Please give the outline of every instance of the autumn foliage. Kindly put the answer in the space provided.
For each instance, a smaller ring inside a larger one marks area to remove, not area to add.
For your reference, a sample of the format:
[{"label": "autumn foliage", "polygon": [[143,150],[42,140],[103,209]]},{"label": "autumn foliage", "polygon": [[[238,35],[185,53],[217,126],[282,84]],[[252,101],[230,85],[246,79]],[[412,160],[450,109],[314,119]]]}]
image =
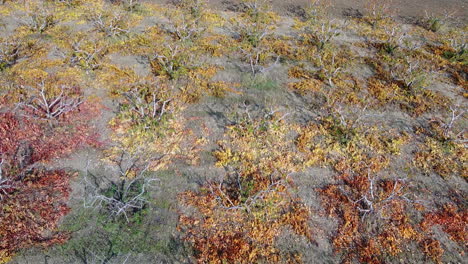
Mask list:
[{"label": "autumn foliage", "polygon": [[2,240],[0,244],[0,262],[6,262],[16,251],[33,246],[46,246],[65,241],[67,237],[66,234],[55,232],[59,220],[70,210],[66,203],[68,199],[70,174],[62,170],[48,170],[39,165],[39,164],[67,154],[84,144],[96,142],[96,138],[85,123],[79,123],[80,118],[75,119],[77,125],[73,128],[69,122],[62,123],[61,127],[51,128],[48,123],[43,123],[23,117],[19,117],[11,113],[1,113],[0,118],[0,149],[2,165],[2,189],[0,189],[1,210],[0,217],[2,223],[11,223],[0,226],[0,236]]},{"label": "autumn foliage", "polygon": [[[63,262],[145,263],[157,256],[161,262],[236,263],[341,263],[461,262],[467,249],[466,181],[468,173],[466,101],[468,97],[466,28],[429,15],[415,24],[396,20],[389,0],[369,0],[364,10],[346,10],[350,16],[332,19],[330,0],[310,0],[307,8],[288,6],[288,18],[273,12],[269,0],[243,0],[231,7],[240,12],[216,12],[203,0],[177,0],[163,6],[150,1],[128,0],[32,0],[28,1],[0,0],[0,195],[0,264],[33,247],[48,248],[51,257],[64,257]],[[94,147],[89,160],[76,153],[85,168],[77,181],[81,203],[69,203],[70,181],[77,173],[62,169],[65,157],[86,146]],[[100,116],[104,103],[109,110]],[[104,133],[98,136],[94,124]]]},{"label": "autumn foliage", "polygon": [[54,158],[57,158],[67,154],[79,147],[87,144],[96,145],[100,144],[98,137],[85,122],[87,113],[90,119],[91,112],[85,113],[86,110],[82,112],[83,115],[78,116],[73,120],[68,120],[52,130],[47,123],[38,123],[31,119],[16,116],[11,113],[0,114],[0,135],[2,138],[2,142],[0,142],[0,152],[7,157],[13,157],[20,146],[26,146],[32,149],[30,164],[38,162],[46,162]]},{"label": "autumn foliage", "polygon": [[0,113],[0,140],[1,177],[2,183],[0,191],[1,210],[0,219],[2,223],[10,223],[0,225],[0,263],[5,262],[19,250],[34,246],[47,246],[66,241],[68,235],[56,231],[59,221],[69,210],[67,203],[70,189],[69,182],[71,174],[63,170],[48,170],[41,165],[68,154],[79,147],[89,144],[98,145],[100,144],[96,135],[88,124],[92,113],[96,113],[97,107],[83,104],[80,109],[62,116],[58,122],[51,125],[48,121],[35,119],[10,112]]},{"label": "autumn foliage", "polygon": [[310,240],[313,236],[308,224],[310,212],[300,199],[295,197],[292,192],[292,178],[289,174],[301,168],[300,159],[294,157],[293,152],[285,152],[289,143],[283,140],[288,136],[288,127],[277,117],[270,117],[264,120],[242,120],[237,125],[229,127],[226,139],[219,142],[221,149],[215,153],[218,159],[218,165],[226,168],[227,174],[218,181],[210,181],[197,192],[189,191],[184,193],[180,196],[183,203],[197,210],[195,214],[181,214],[179,228],[184,233],[184,239],[193,245],[198,263],[249,263],[261,261],[266,261],[271,263],[294,262],[300,261],[300,256],[297,252],[281,253],[275,244],[281,232],[289,227],[293,232]]},{"label": "autumn foliage", "polygon": [[459,208],[454,204],[446,204],[442,209],[436,212],[428,213],[425,217],[421,225],[425,230],[435,225],[441,227],[443,231],[450,235],[451,239],[460,243],[465,244],[468,240],[467,228],[468,218],[468,210]]},{"label": "autumn foliage", "polygon": [[11,187],[3,190],[1,202],[0,221],[7,224],[2,224],[0,228],[0,263],[5,263],[16,251],[34,246],[39,246],[44,247],[63,242],[67,240],[68,234],[56,231],[60,219],[69,212],[69,208],[66,203],[68,199],[70,189],[69,185],[70,175],[62,170],[49,171],[44,169],[34,169],[33,171],[25,172],[21,177],[18,175],[7,175],[8,179],[8,183]]}]

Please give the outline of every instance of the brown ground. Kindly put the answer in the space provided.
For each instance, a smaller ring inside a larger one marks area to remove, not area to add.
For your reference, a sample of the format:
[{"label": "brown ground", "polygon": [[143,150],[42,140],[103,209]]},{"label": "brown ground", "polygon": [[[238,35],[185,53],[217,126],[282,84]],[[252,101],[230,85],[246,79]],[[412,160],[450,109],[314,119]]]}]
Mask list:
[{"label": "brown ground", "polygon": [[[436,15],[442,15],[447,12],[454,13],[454,18],[466,20],[468,17],[468,0],[390,0],[394,8],[394,12],[403,17],[417,17],[424,16],[426,10],[430,13]],[[363,12],[366,4],[370,0],[330,0],[334,7],[333,13],[337,15],[341,15],[350,9],[354,9]],[[275,11],[284,14],[288,14],[295,13],[294,9],[298,7],[306,7],[311,0],[270,0]],[[235,11],[235,6],[241,1],[237,0],[209,0],[210,5],[215,8],[225,10]],[[177,0],[147,0],[162,3],[170,3]]]}]

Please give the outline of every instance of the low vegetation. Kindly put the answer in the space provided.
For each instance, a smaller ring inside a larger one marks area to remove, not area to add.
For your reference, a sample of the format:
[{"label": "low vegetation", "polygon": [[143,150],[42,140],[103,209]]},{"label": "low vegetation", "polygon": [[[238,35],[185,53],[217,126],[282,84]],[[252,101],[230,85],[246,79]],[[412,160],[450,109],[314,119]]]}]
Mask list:
[{"label": "low vegetation", "polygon": [[0,263],[31,263],[44,258],[46,263],[152,263],[156,260],[166,263],[431,263],[462,263],[467,249],[467,144],[466,117],[467,77],[466,26],[453,22],[453,15],[437,16],[427,13],[413,24],[405,24],[398,19],[389,0],[369,0],[362,14],[345,18],[332,17],[330,1],[314,0],[295,17],[285,17],[275,13],[268,2],[261,0],[243,0],[233,12],[212,11],[204,0],[182,0],[165,6],[146,1],[128,0],[10,1],[0,1],[0,244]]}]

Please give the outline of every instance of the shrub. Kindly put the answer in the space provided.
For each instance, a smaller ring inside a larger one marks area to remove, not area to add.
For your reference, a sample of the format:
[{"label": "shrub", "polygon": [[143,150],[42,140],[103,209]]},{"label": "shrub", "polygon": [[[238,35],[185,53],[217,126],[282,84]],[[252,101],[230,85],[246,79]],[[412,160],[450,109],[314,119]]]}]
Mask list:
[{"label": "shrub", "polygon": [[27,12],[26,18],[22,20],[21,24],[26,27],[31,31],[37,33],[42,34],[52,27],[58,23],[56,15],[48,9],[44,7],[35,6]]},{"label": "shrub", "polygon": [[113,12],[115,10],[101,10],[103,11],[93,9],[88,13],[86,15],[87,20],[92,23],[96,31],[103,33],[109,37],[113,37],[128,33],[129,23],[130,18],[125,14],[121,13],[117,11]]},{"label": "shrub", "polygon": [[0,72],[11,66],[16,63],[16,62],[21,56],[22,49],[24,48],[24,44],[23,43],[18,41],[14,41],[10,42],[3,39],[0,39]]},{"label": "shrub", "polygon": [[444,205],[442,209],[438,211],[429,213],[425,215],[423,222],[421,224],[422,228],[426,230],[435,225],[440,225],[444,231],[449,235],[451,239],[463,245],[465,244],[468,239],[468,236],[466,232],[466,224],[468,220],[468,211],[460,208],[457,205],[448,203]]},{"label": "shrub", "polygon": [[141,212],[148,205],[148,193],[152,182],[157,181],[155,178],[147,177],[148,171],[150,167],[150,162],[141,157],[137,157],[122,150],[122,154],[113,161],[113,165],[118,168],[118,174],[114,176],[110,176],[106,177],[98,176],[90,172],[87,165],[86,174],[83,179],[85,188],[84,207],[100,210],[106,215],[115,219],[124,217],[128,223],[136,214]]},{"label": "shrub", "polygon": [[386,19],[387,20],[391,18],[393,14],[392,5],[392,0],[367,0],[366,3],[365,8],[367,12],[363,18],[366,22],[370,24],[374,29],[380,24],[384,23]]},{"label": "shrub", "polygon": [[25,166],[38,162],[45,162],[51,159],[66,155],[77,148],[87,144],[96,145],[100,144],[95,133],[93,133],[92,128],[88,123],[92,115],[98,113],[95,109],[89,108],[81,113],[84,116],[75,116],[57,125],[54,129],[47,125],[24,117],[18,117],[11,113],[2,113],[0,116],[0,135],[3,140],[0,143],[0,152],[8,157],[12,158],[21,146],[32,149],[32,153],[29,157],[30,161],[25,164]]},{"label": "shrub", "polygon": [[290,261],[300,262],[300,256],[295,254],[287,255],[281,255],[279,249],[274,245],[282,229],[289,227],[296,233],[311,240],[311,233],[308,225],[309,211],[297,197],[296,199],[290,190],[290,173],[301,168],[300,158],[289,149],[291,141],[286,140],[288,131],[287,127],[280,118],[267,115],[266,119],[254,120],[247,118],[229,128],[226,139],[219,142],[220,148],[215,154],[218,166],[222,166],[227,169],[227,174],[222,176],[219,181],[209,181],[198,191],[188,191],[181,194],[180,199],[184,205],[193,207],[198,210],[194,214],[182,213],[179,220],[179,228],[182,232],[185,240],[192,244],[199,262],[231,262],[248,263],[264,261],[278,263]]},{"label": "shrub", "polygon": [[274,13],[269,11],[268,6],[262,0],[256,0],[252,1],[245,1],[244,4],[246,7],[245,11],[240,15],[230,20],[230,31],[234,34],[234,38],[239,42],[239,49],[242,60],[249,64],[249,69],[253,75],[262,72],[266,72],[279,62],[280,56],[277,56],[268,43],[272,40],[268,38],[272,36],[274,30],[277,26],[278,17]]},{"label": "shrub", "polygon": [[69,175],[63,171],[49,171],[36,169],[23,174],[23,178],[17,178],[13,171],[6,171],[6,177],[10,179],[10,188],[6,189],[0,207],[0,219],[2,223],[9,223],[0,225],[0,235],[2,239],[0,243],[0,263],[6,263],[10,257],[14,255],[17,251],[33,246],[47,247],[58,243],[62,243],[68,239],[68,234],[56,231],[60,219],[70,211],[66,203],[69,195]]},{"label": "shrub", "polygon": [[367,173],[367,168],[371,167],[374,173],[386,167],[391,156],[396,156],[400,154],[400,150],[402,146],[409,138],[407,134],[393,130],[381,131],[376,127],[367,127],[362,125],[359,120],[364,116],[358,112],[348,115],[339,112],[317,118],[316,122],[313,122],[301,128],[296,143],[300,151],[306,155],[305,166],[331,166],[340,174],[346,175],[350,172],[361,173]]},{"label": "shrub", "polygon": [[41,79],[31,87],[24,87],[24,93],[30,98],[26,98],[18,104],[19,108],[23,111],[25,115],[35,118],[45,119],[51,121],[55,121],[72,111],[78,111],[80,106],[84,102],[83,97],[79,87],[53,86],[56,83],[48,83],[50,80]]},{"label": "shrub", "polygon": [[260,75],[256,75],[250,76],[252,75],[246,75],[243,79],[242,84],[248,88],[250,89],[254,89],[264,91],[268,91],[275,90],[281,87],[281,85],[275,80],[269,77]]}]

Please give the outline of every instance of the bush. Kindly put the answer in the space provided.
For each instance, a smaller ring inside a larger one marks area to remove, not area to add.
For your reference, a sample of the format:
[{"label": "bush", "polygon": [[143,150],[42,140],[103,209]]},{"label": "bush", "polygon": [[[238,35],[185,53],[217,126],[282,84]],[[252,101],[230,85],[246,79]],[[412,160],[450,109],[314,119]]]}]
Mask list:
[{"label": "bush", "polygon": [[250,115],[235,125],[229,128],[225,139],[219,142],[220,148],[215,153],[217,160],[217,165],[227,169],[226,175],[221,176],[219,181],[207,181],[199,191],[188,191],[181,194],[180,199],[184,205],[194,207],[197,213],[182,213],[179,222],[179,228],[182,232],[184,239],[193,246],[198,262],[229,262],[248,263],[265,261],[276,263],[281,263],[289,261],[300,261],[300,255],[281,255],[275,243],[282,229],[289,227],[297,234],[311,240],[311,232],[308,225],[309,211],[301,201],[293,195],[290,184],[290,173],[301,168],[300,157],[288,150],[290,141],[286,140],[288,128],[279,117],[268,114],[265,119],[255,120],[249,119]]},{"label": "bush", "polygon": [[44,7],[35,6],[33,9],[28,11],[27,16],[21,23],[22,25],[27,27],[30,31],[41,34],[45,33],[49,29],[58,23],[58,20],[55,14],[48,9]]}]

